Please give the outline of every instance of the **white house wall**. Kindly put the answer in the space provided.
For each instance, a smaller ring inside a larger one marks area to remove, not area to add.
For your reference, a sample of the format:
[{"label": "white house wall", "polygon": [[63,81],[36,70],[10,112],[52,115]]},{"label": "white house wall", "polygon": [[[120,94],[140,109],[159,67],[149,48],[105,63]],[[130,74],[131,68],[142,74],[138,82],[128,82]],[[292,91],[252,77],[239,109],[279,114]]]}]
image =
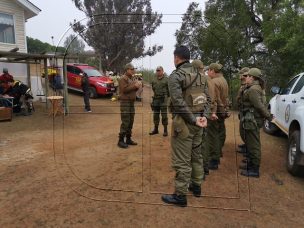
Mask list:
[{"label": "white house wall", "polygon": [[26,42],[25,44],[26,39],[25,30],[25,26],[24,9],[20,6],[15,3],[15,1],[11,0],[0,0],[0,12],[8,14],[13,15],[15,24],[15,36],[16,44],[14,44],[0,43],[0,51],[9,51],[14,48],[16,47],[20,48],[18,52],[27,53]]}]

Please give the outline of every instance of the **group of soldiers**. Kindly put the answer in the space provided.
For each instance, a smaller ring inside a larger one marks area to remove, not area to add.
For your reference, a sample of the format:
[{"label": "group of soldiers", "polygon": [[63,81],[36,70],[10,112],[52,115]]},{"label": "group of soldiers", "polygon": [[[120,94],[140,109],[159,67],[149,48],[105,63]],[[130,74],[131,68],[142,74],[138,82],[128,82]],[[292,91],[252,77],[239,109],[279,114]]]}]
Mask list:
[{"label": "group of soldiers", "polygon": [[[230,116],[229,109],[230,104],[228,84],[222,73],[223,66],[218,63],[212,63],[208,66],[207,75],[203,63],[199,60],[193,60],[190,64],[190,50],[184,46],[178,46],[174,52],[174,63],[176,68],[169,77],[165,76],[163,66],[156,67],[156,75],[152,83],[153,96],[151,105],[153,112],[154,129],[148,134],[153,135],[159,134],[160,115],[164,130],[163,137],[168,136],[168,108],[172,115],[171,147],[172,151],[172,166],[176,173],[175,178],[175,192],[171,194],[162,196],[163,202],[183,207],[188,205],[186,195],[189,190],[196,197],[201,196],[201,185],[210,169],[215,171],[219,168],[221,157],[223,157],[223,149],[226,137],[225,119]],[[259,177],[261,150],[260,137],[259,132],[265,118],[271,119],[273,118],[267,110],[264,88],[265,84],[261,72],[258,68],[243,68],[240,72],[241,86],[237,98],[239,106],[240,128],[240,134],[244,144],[238,149],[245,155],[244,164],[240,166],[241,174],[248,177]],[[135,113],[134,104],[136,97],[136,91],[142,86],[142,82],[132,80],[135,67],[130,63],[125,66],[125,73],[119,82],[120,98],[121,122],[118,144],[120,148],[126,148],[130,145],[138,145],[131,139]]]}]

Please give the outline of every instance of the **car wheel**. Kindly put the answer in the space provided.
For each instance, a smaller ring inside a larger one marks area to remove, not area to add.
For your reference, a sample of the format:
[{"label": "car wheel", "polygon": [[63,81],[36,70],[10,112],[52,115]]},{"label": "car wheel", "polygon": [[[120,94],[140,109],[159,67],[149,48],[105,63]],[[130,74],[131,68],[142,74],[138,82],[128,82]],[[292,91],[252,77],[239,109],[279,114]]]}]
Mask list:
[{"label": "car wheel", "polygon": [[290,137],[289,140],[288,150],[287,159],[287,168],[288,172],[292,174],[294,176],[302,176],[304,171],[303,166],[298,165],[298,161],[299,161],[301,155],[299,154],[301,153],[300,148],[300,133],[297,129],[296,131],[292,132]]},{"label": "car wheel", "polygon": [[97,98],[97,93],[95,88],[94,87],[90,87],[89,90],[90,99],[91,98],[93,99]]},{"label": "car wheel", "polygon": [[280,129],[273,123],[270,121],[266,119],[264,121],[263,128],[264,132],[268,134],[273,135],[278,132],[279,132]]}]

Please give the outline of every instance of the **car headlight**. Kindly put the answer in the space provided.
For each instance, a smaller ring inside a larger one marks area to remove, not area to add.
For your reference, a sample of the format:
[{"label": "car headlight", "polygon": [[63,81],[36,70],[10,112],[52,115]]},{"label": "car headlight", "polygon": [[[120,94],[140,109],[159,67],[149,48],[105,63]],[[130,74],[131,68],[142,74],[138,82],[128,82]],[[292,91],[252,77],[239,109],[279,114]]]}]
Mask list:
[{"label": "car headlight", "polygon": [[107,84],[106,83],[98,82],[97,83],[98,85],[103,87],[107,87]]}]

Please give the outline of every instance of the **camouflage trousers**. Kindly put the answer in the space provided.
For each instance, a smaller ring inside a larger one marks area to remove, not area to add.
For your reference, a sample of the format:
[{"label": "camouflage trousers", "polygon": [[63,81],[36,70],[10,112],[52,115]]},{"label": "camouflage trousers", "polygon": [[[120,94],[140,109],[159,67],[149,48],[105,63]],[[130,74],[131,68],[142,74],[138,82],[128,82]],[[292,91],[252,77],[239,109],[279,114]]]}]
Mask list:
[{"label": "camouflage trousers", "polygon": [[224,119],[220,119],[212,121],[208,121],[207,133],[208,153],[208,158],[214,160],[220,160],[222,149],[224,145],[226,138],[226,131]]},{"label": "camouflage trousers", "polygon": [[204,131],[202,135],[201,153],[202,154],[203,162],[203,167],[208,167],[209,159],[208,143],[207,145],[208,141],[207,134],[207,129],[204,129]]},{"label": "camouflage trousers", "polygon": [[162,118],[162,124],[165,125],[163,126],[168,125],[168,114],[167,116],[168,109],[166,104],[163,99],[154,98],[153,103],[153,121],[155,126],[158,126],[160,121],[160,114]]},{"label": "camouflage trousers", "polygon": [[171,142],[172,154],[172,168],[176,171],[175,180],[175,193],[185,195],[188,191],[188,186],[190,182],[200,186],[202,182],[203,178],[203,161],[202,157],[201,150],[202,137],[203,129],[197,126],[186,124],[189,130],[189,135],[185,138],[180,137],[178,134],[172,132]]},{"label": "camouflage trousers", "polygon": [[134,120],[135,112],[134,101],[122,101],[120,102],[121,120],[120,132],[119,135],[122,136],[130,136],[131,138]]},{"label": "camouflage trousers", "polygon": [[260,166],[261,158],[261,151],[260,132],[260,126],[256,126],[256,128],[251,130],[245,130],[243,127],[243,125],[241,121],[240,124],[240,129],[241,137],[244,141],[249,154],[250,165],[252,165],[256,167],[259,167]]}]

